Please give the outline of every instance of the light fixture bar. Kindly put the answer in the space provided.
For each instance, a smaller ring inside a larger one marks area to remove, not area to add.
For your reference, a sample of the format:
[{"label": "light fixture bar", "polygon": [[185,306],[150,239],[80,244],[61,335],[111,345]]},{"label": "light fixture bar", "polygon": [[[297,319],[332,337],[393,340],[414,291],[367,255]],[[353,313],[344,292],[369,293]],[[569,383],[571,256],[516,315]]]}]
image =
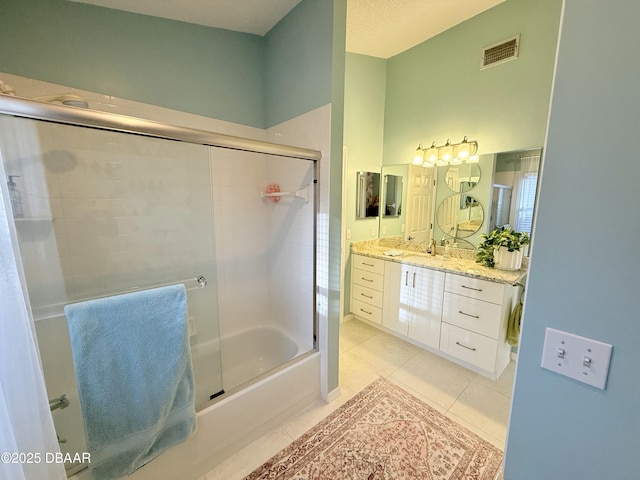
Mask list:
[{"label": "light fixture bar", "polygon": [[413,160],[413,165],[422,165],[430,168],[436,166],[459,165],[464,162],[469,163],[479,163],[479,156],[477,155],[478,147],[478,142],[474,140],[469,141],[466,135],[460,143],[451,144],[449,139],[443,146],[436,146],[435,140],[429,148],[423,148],[422,144],[419,145],[415,152]]}]

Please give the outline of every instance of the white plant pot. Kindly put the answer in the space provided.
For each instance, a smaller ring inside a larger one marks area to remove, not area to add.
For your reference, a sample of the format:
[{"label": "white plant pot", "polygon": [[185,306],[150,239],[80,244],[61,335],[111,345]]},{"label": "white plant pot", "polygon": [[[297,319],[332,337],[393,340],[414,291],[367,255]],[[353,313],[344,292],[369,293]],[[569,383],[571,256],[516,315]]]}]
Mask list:
[{"label": "white plant pot", "polygon": [[494,260],[495,268],[503,270],[519,270],[522,264],[523,250],[516,250],[511,252],[510,253],[506,247],[500,247],[494,250]]}]

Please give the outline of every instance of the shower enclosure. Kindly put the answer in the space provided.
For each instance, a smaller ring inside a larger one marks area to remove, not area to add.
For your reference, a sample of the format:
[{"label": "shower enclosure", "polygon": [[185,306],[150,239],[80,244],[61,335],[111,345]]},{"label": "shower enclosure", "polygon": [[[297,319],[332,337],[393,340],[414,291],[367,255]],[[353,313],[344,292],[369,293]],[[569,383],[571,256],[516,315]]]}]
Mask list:
[{"label": "shower enclosure", "polygon": [[[5,175],[13,177],[15,225],[47,388],[62,452],[85,452],[83,423],[73,369],[64,308],[68,303],[183,282],[187,290],[188,322],[196,392],[196,406],[199,410],[249,385],[315,350],[315,257],[317,170],[318,152],[251,141],[74,108],[41,106],[34,102],[12,100],[0,116],[0,151]],[[82,467],[68,464],[69,475]],[[17,115],[9,115],[7,110],[17,110]]]}]

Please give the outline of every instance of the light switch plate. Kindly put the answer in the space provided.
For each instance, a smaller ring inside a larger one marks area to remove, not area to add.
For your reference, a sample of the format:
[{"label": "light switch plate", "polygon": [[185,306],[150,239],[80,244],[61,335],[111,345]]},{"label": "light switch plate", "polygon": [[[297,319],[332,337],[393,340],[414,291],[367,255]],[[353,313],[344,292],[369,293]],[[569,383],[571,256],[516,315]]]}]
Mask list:
[{"label": "light switch plate", "polygon": [[544,368],[569,377],[600,389],[605,389],[613,346],[609,344],[546,327],[545,338],[541,366]]}]

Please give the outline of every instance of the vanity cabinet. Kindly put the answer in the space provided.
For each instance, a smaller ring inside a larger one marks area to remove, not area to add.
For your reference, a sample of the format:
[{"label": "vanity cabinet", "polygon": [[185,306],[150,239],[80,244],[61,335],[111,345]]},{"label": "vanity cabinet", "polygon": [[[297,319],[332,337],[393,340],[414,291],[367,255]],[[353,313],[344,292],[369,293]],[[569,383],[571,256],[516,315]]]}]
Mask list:
[{"label": "vanity cabinet", "polygon": [[383,296],[385,265],[386,261],[359,255],[352,255],[352,266],[351,311],[356,315],[377,324],[381,324],[382,318]]},{"label": "vanity cabinet", "polygon": [[385,262],[384,287],[384,306],[382,320],[382,325],[387,328],[435,349],[439,348],[445,274],[442,272],[421,267],[389,262]]},{"label": "vanity cabinet", "polygon": [[377,325],[381,328],[466,367],[492,378],[497,378],[510,361],[510,347],[506,341],[506,330],[515,290],[512,285],[394,261],[362,255],[352,254],[351,312],[361,318]]},{"label": "vanity cabinet", "polygon": [[440,346],[441,351],[457,359],[494,374],[500,374],[510,360],[510,348],[506,342],[506,331],[513,292],[513,286],[447,273],[445,283]]}]

